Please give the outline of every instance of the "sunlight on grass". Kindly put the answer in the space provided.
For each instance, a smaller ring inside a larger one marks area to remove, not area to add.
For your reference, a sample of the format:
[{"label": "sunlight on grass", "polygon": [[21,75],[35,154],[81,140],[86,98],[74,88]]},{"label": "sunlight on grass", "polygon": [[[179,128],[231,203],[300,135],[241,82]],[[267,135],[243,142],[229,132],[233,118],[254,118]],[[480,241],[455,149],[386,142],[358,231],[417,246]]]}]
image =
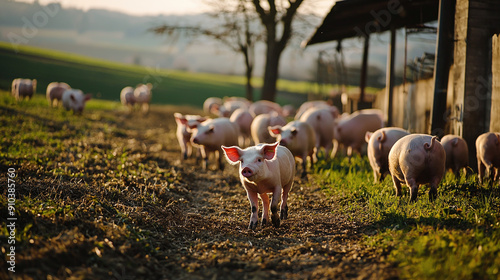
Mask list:
[{"label": "sunlight on grass", "polygon": [[475,175],[471,174],[455,178],[452,173],[447,174],[440,185],[438,198],[434,202],[430,202],[427,195],[429,189],[423,185],[419,190],[418,202],[409,202],[409,195],[407,187],[403,186],[403,194],[401,198],[396,197],[391,178],[387,177],[384,181],[375,184],[367,158],[356,156],[348,163],[347,159],[338,157],[328,162],[322,161],[316,167],[316,175],[325,192],[337,201],[338,211],[349,214],[352,220],[366,224],[373,234],[366,235],[366,244],[389,252],[388,260],[398,264],[402,278],[430,279],[497,279],[500,266],[500,191],[498,186],[490,187],[478,184]]}]

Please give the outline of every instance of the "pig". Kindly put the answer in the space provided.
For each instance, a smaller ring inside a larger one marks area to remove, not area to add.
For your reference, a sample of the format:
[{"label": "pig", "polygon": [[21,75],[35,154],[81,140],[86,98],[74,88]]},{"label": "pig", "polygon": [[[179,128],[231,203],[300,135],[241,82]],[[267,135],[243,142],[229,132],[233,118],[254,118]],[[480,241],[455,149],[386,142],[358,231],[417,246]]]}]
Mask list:
[{"label": "pig", "polygon": [[239,108],[248,109],[250,105],[250,103],[248,100],[240,98],[230,98],[223,102],[224,103],[220,106],[214,106],[213,109],[214,107],[213,113],[219,116],[220,117],[224,117],[229,118],[234,111]]},{"label": "pig", "polygon": [[230,146],[238,146],[239,130],[238,126],[227,118],[216,118],[214,119],[209,119],[197,125],[192,131],[191,142],[197,147],[199,147],[203,160],[202,164],[203,170],[206,170],[208,165],[208,160],[209,154],[214,154],[215,158],[218,163],[219,171],[224,169],[222,162],[222,154],[221,145]]},{"label": "pig", "polygon": [[130,86],[127,86],[123,88],[120,93],[120,100],[122,104],[123,105],[128,107],[131,112],[136,102],[135,96],[134,93],[134,88]]},{"label": "pig", "polygon": [[240,134],[239,145],[241,146],[245,146],[245,145],[249,146],[251,143],[251,122],[252,124],[254,118],[250,112],[246,109],[242,108],[237,108],[232,114],[230,118],[230,121],[238,125],[238,126],[240,130]]},{"label": "pig", "polygon": [[71,88],[68,83],[60,82],[52,82],[47,86],[46,93],[46,98],[48,102],[50,107],[61,104],[64,91]]},{"label": "pig", "polygon": [[[309,101],[302,103],[298,110],[297,111],[294,118],[295,120],[299,120],[304,112],[313,107],[316,108],[323,108],[328,107],[332,106],[329,104],[329,102],[322,100],[315,100],[313,101]],[[331,107],[334,107],[338,113],[338,109],[334,106]]]},{"label": "pig", "polygon": [[151,83],[147,83],[149,84],[138,84],[134,90],[134,94],[135,102],[141,106],[144,113],[147,113],[149,110],[149,106],[151,99],[152,95],[151,91],[153,87]]},{"label": "pig", "polygon": [[283,126],[287,124],[286,119],[282,116],[275,112],[269,114],[263,114],[256,116],[251,124],[250,131],[251,129],[251,135],[253,140],[255,144],[264,143],[271,143],[275,142],[275,138],[270,135],[268,128],[270,126],[274,126],[278,125]]},{"label": "pig", "polygon": [[300,121],[306,122],[312,126],[315,132],[316,136],[316,141],[315,145],[316,149],[316,158],[321,147],[325,149],[325,157],[329,158],[331,152],[333,147],[334,131],[335,120],[338,116],[338,110],[332,110],[333,106],[329,106],[327,107],[312,107],[305,111],[301,116]]},{"label": "pig", "polygon": [[284,126],[273,126],[268,127],[270,134],[280,142],[280,144],[288,148],[296,158],[299,158],[302,162],[302,177],[306,177],[307,173],[307,159],[309,158],[312,169],[315,160],[316,148],[315,150],[316,136],[313,127],[308,123],[300,121],[293,121]]},{"label": "pig", "polygon": [[289,117],[293,117],[296,114],[297,110],[294,105],[290,104],[285,104],[287,105],[282,106],[282,114],[285,118]]},{"label": "pig", "polygon": [[222,99],[218,97],[210,97],[206,99],[203,104],[203,110],[205,114],[211,114],[211,113],[215,114],[215,107],[217,107],[217,108],[223,104]]},{"label": "pig", "polygon": [[500,174],[499,175],[500,161],[500,133],[496,132],[488,132],[480,135],[476,140],[476,148],[478,168],[478,175],[479,183],[482,184],[484,179],[487,174],[489,177],[493,176],[493,181],[498,181]]},{"label": "pig", "polygon": [[203,122],[208,119],[199,115],[184,115],[180,113],[176,112],[174,116],[177,126],[176,134],[181,150],[182,155],[184,160],[185,160],[192,155],[192,145],[191,143],[192,129],[196,128],[198,124]]},{"label": "pig", "polygon": [[468,160],[469,153],[468,150],[468,146],[466,142],[462,137],[455,135],[445,135],[440,141],[444,148],[446,153],[446,170],[450,170],[454,173],[456,177],[459,177],[460,169],[463,169],[465,173],[468,165],[469,158]]},{"label": "pig", "polygon": [[[271,204],[271,218],[272,224],[276,227],[280,227],[280,219],[287,219],[288,215],[288,210],[287,201],[289,192],[292,187],[295,174],[295,161],[293,155],[287,148],[280,145],[278,142],[272,144],[261,144],[244,149],[234,146],[230,147],[222,146],[223,151],[226,158],[229,163],[235,165],[239,163],[239,176],[242,184],[246,191],[251,207],[251,213],[249,229],[253,230],[257,227],[258,219],[258,211],[259,203],[257,194],[259,195],[263,203],[262,226],[266,225],[269,220],[269,207]],[[272,200],[270,205],[269,200],[268,193],[272,193]],[[280,214],[278,214],[278,205],[281,199]]]},{"label": "pig", "polygon": [[91,99],[91,94],[84,94],[81,90],[77,89],[69,89],[65,90],[62,96],[62,102],[63,106],[67,111],[71,110],[75,113],[82,113],[84,108],[87,101]]},{"label": "pig", "polygon": [[253,117],[257,116],[257,115],[270,113],[274,111],[281,115],[283,115],[282,109],[280,105],[277,103],[271,101],[265,100],[260,100],[253,103],[249,106],[249,110]]},{"label": "pig", "polygon": [[363,110],[357,111],[345,117],[341,117],[337,122],[334,129],[334,136],[337,143],[334,148],[333,156],[335,156],[339,145],[343,145],[347,150],[347,154],[350,158],[352,155],[352,151],[354,150],[361,154],[363,147],[366,143],[365,138],[366,132],[371,131],[375,131],[383,127],[383,114],[380,110],[374,109]]},{"label": "pig", "polygon": [[374,174],[374,182],[376,183],[384,179],[389,172],[389,166],[388,159],[389,153],[392,147],[396,141],[405,136],[410,134],[409,132],[403,129],[396,127],[387,127],[376,130],[375,132],[366,132],[365,139],[368,144],[367,149],[367,155]]},{"label": "pig", "polygon": [[36,79],[30,80],[32,79],[25,79],[17,78],[19,79],[14,79],[12,83],[12,93],[14,97],[17,101],[19,101],[25,98],[27,99],[31,99],[31,98],[36,91],[37,80]]},{"label": "pig", "polygon": [[401,196],[401,184],[406,183],[410,190],[411,201],[416,201],[418,192],[419,184],[430,184],[429,198],[432,202],[437,196],[437,188],[443,177],[445,172],[445,168],[446,154],[444,148],[435,136],[423,134],[410,134],[399,139],[393,146],[389,154],[389,168],[393,181],[397,196]]}]

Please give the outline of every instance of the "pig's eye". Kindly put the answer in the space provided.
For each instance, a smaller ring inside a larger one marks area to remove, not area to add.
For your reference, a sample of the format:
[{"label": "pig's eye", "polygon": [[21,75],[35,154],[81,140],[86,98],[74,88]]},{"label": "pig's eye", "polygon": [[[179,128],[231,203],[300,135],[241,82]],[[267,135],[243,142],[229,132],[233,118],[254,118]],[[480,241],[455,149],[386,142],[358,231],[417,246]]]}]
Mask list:
[{"label": "pig's eye", "polygon": [[260,158],[256,161],[261,162],[262,162],[262,158],[261,160]]}]

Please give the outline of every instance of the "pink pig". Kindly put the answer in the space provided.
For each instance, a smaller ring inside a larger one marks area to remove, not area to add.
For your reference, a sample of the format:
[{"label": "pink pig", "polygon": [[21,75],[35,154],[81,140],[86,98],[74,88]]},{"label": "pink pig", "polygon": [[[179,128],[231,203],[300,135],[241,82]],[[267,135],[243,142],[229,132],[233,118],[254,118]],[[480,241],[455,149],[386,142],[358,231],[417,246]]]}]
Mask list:
[{"label": "pink pig", "polygon": [[325,150],[325,157],[329,158],[333,147],[334,131],[335,120],[338,116],[338,109],[334,106],[329,106],[325,107],[312,107],[305,111],[300,118],[300,121],[306,122],[312,126],[315,132],[316,136],[316,141],[315,145],[316,149],[316,157],[320,148],[323,147]]},{"label": "pink pig", "polygon": [[191,141],[194,145],[199,147],[203,160],[203,170],[206,170],[208,165],[208,160],[209,154],[214,154],[217,161],[219,169],[223,171],[224,167],[222,164],[222,154],[221,145],[230,146],[238,146],[239,130],[238,126],[227,118],[216,118],[214,119],[209,119],[197,125],[192,131]]},{"label": "pink pig", "polygon": [[371,166],[373,170],[374,178],[375,183],[379,182],[379,180],[383,180],[389,171],[388,156],[391,149],[395,142],[401,138],[409,134],[406,130],[400,128],[394,127],[387,127],[379,129],[374,132],[366,132],[365,139],[368,144],[367,149],[367,155]]},{"label": "pink pig", "polygon": [[70,89],[72,88],[66,83],[62,82],[52,82],[47,86],[46,93],[46,98],[50,106],[52,107],[56,104],[59,105],[62,101],[62,96],[65,90]]},{"label": "pink pig", "polygon": [[435,136],[423,134],[410,134],[399,139],[393,146],[389,154],[389,168],[394,184],[397,196],[401,196],[401,184],[407,184],[410,190],[411,201],[416,201],[418,192],[419,185],[430,183],[429,199],[434,200],[437,195],[437,188],[445,173],[445,164],[446,156],[444,148]]},{"label": "pink pig", "polygon": [[251,142],[251,124],[254,118],[251,113],[247,109],[243,108],[238,108],[232,113],[230,117],[230,121],[238,125],[238,126],[240,130],[240,134],[239,145],[242,146],[246,145],[249,146]]},{"label": "pink pig", "polygon": [[301,159],[302,163],[302,177],[307,176],[307,158],[310,158],[311,168],[316,160],[315,156],[316,148],[315,150],[316,136],[313,127],[306,122],[298,121],[293,121],[284,126],[274,126],[268,128],[270,133],[274,137],[276,137],[280,144],[288,148],[294,156]]},{"label": "pink pig", "polygon": [[445,135],[440,141],[444,148],[446,153],[446,170],[451,169],[457,178],[459,175],[460,169],[463,169],[465,173],[468,163],[468,158],[469,154],[468,150],[468,146],[466,142],[462,137],[454,135]]},{"label": "pink pig", "polygon": [[91,94],[83,94],[82,90],[76,89],[69,89],[65,90],[62,96],[62,101],[63,107],[67,110],[73,110],[74,113],[82,113],[84,108],[87,101],[91,99]]},{"label": "pink pig", "polygon": [[177,126],[176,134],[181,150],[182,155],[184,160],[191,156],[192,152],[191,138],[192,134],[192,129],[196,128],[198,124],[204,122],[207,118],[196,115],[183,115],[177,112],[174,115]]},{"label": "pink pig", "polygon": [[476,140],[477,161],[478,165],[478,173],[479,183],[482,183],[486,175],[493,176],[493,181],[498,181],[500,174],[499,170],[500,166],[500,133],[493,132],[489,132],[480,135]]},{"label": "pink pig", "polygon": [[366,109],[364,110],[357,111],[345,117],[341,117],[335,128],[334,136],[337,142],[332,155],[335,155],[339,145],[342,144],[347,150],[347,154],[350,158],[352,154],[352,150],[356,150],[360,154],[365,143],[366,145],[365,136],[367,131],[375,131],[383,127],[383,112],[377,109]]},{"label": "pink pig", "polygon": [[[256,229],[258,221],[258,209],[259,205],[258,196],[259,195],[263,203],[262,225],[264,226],[269,220],[269,207],[271,204],[271,221],[275,227],[279,227],[280,223],[280,219],[286,219],[288,215],[288,210],[287,201],[289,192],[293,184],[293,180],[295,175],[295,163],[293,155],[286,147],[279,146],[277,142],[273,144],[262,144],[244,149],[234,146],[230,147],[222,146],[225,155],[228,162],[234,165],[239,163],[239,175],[241,182],[247,193],[251,206],[252,213],[250,218],[249,229]],[[270,205],[269,200],[268,193],[272,193],[272,200]],[[280,214],[278,212],[278,205],[281,199]]]},{"label": "pink pig", "polygon": [[251,133],[252,138],[255,144],[264,143],[272,143],[276,141],[270,134],[268,128],[270,126],[274,126],[279,125],[283,126],[287,124],[286,119],[280,115],[276,112],[273,112],[269,114],[263,114],[256,116],[252,122],[250,127]]},{"label": "pink pig", "polygon": [[30,80],[32,79],[25,79],[17,78],[19,79],[14,79],[12,83],[12,93],[16,100],[19,101],[25,98],[30,99],[36,91],[37,80],[36,79]]}]

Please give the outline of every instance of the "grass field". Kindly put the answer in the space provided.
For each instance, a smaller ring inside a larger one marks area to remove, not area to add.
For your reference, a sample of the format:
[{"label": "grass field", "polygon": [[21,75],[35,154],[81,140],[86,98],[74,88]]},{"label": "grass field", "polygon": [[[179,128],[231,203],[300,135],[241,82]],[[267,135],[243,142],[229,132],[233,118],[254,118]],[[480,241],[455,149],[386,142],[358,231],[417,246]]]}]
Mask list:
[{"label": "grass field", "polygon": [[[72,54],[25,46],[19,46],[17,53],[9,44],[0,42],[0,60],[3,66],[0,70],[0,89],[9,90],[12,80],[21,77],[38,79],[37,93],[44,94],[47,84],[53,81],[63,81],[88,93],[93,93],[94,97],[107,100],[119,100],[119,94],[122,88],[129,85],[134,86],[139,83],[150,83],[154,85],[152,103],[160,104],[190,105],[200,107],[206,98],[214,96],[220,97],[229,96],[244,96],[245,92],[244,87],[245,79],[241,76],[234,76],[177,71],[123,64],[95,59]],[[315,90],[314,83],[280,80],[278,84],[278,90],[277,103],[299,105],[307,98],[307,93]],[[255,96],[259,96],[259,88],[262,82],[260,78],[254,78]]]},{"label": "grass field", "polygon": [[[195,107],[154,105],[148,115],[127,115],[119,102],[92,100],[81,117],[60,109],[49,108],[43,96],[38,95],[33,100],[17,102],[6,92],[0,92],[0,171],[0,185],[7,186],[9,169],[15,170],[16,198],[14,215],[17,219],[15,232],[16,274],[7,272],[10,236],[7,221],[3,218],[0,234],[2,262],[0,278],[119,279],[279,279],[498,279],[500,266],[500,189],[498,185],[478,184],[475,174],[463,175],[456,180],[450,172],[440,184],[438,198],[433,202],[429,201],[426,187],[420,188],[418,202],[410,203],[406,189],[402,198],[395,197],[390,177],[375,185],[367,157],[354,157],[351,162],[341,156],[328,160],[320,159],[305,181],[297,177],[290,196],[290,217],[280,228],[258,227],[256,231],[247,230],[249,212],[247,200],[234,169],[201,171],[193,159],[183,162],[176,141],[173,111],[198,113]],[[5,218],[8,206],[8,189],[2,188],[0,203]]]}]

